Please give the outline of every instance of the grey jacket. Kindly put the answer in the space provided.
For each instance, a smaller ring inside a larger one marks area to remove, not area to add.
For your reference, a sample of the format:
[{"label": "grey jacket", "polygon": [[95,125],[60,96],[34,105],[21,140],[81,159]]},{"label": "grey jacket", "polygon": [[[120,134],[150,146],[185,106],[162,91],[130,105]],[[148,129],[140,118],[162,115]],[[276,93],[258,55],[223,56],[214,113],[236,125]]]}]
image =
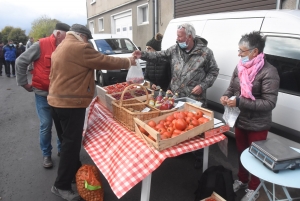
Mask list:
[{"label": "grey jacket", "polygon": [[258,131],[267,130],[271,127],[272,117],[272,110],[275,108],[277,100],[280,79],[276,68],[269,63],[265,59],[265,63],[263,67],[258,73],[255,78],[252,84],[253,84],[252,93],[255,98],[254,102],[252,99],[245,98],[240,96],[241,93],[240,88],[240,84],[238,76],[238,70],[236,66],[229,86],[227,90],[223,95],[229,97],[233,96],[240,97],[239,105],[238,106],[241,112],[236,122],[235,126],[242,129],[253,131]]},{"label": "grey jacket", "polygon": [[[18,86],[22,86],[26,84],[28,84],[27,74],[27,70],[28,66],[29,65],[40,57],[40,48],[39,41],[37,41],[27,50],[20,55],[17,59],[15,64],[16,72],[16,78]],[[33,87],[33,91],[38,95],[42,96],[46,96],[48,95],[48,91],[44,91]]]},{"label": "grey jacket", "polygon": [[[206,104],[206,89],[212,86],[218,75],[219,69],[216,62],[214,58],[213,52],[207,47],[207,41],[197,35],[194,40],[195,44],[193,48],[188,52],[184,51],[176,44],[164,51],[155,52],[151,53],[143,51],[141,59],[155,63],[159,63],[163,61],[168,61],[171,65],[171,71],[172,77],[170,85],[170,89],[173,93],[177,92],[180,97],[189,97],[202,102],[204,107]],[[199,95],[191,94],[191,92],[196,85],[201,85],[203,92]]]}]

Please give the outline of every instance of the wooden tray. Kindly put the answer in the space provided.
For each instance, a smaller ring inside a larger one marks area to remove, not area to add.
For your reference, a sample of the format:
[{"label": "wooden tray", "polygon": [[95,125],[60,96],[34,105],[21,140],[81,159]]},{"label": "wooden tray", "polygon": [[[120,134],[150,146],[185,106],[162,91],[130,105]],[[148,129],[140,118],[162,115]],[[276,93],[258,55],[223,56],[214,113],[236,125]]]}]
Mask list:
[{"label": "wooden tray", "polygon": [[[175,137],[167,139],[162,140],[159,132],[155,130],[147,124],[150,120],[144,121],[140,119],[136,118],[134,118],[135,124],[136,122],[135,128],[136,134],[139,136],[152,146],[159,151],[160,151],[178,144],[184,141],[192,138],[204,132],[213,128],[214,128],[214,116],[213,112],[204,108],[199,107],[190,103],[184,103],[184,108],[176,111],[175,112],[182,111],[199,111],[203,112],[204,115],[210,119],[208,122],[200,125]],[[165,114],[161,116],[151,119],[157,123],[161,120],[165,119],[168,116],[174,113],[173,111],[172,113]],[[150,138],[143,134],[142,134],[138,128],[138,126],[140,126],[146,130],[155,140],[155,141],[151,140]]]}]

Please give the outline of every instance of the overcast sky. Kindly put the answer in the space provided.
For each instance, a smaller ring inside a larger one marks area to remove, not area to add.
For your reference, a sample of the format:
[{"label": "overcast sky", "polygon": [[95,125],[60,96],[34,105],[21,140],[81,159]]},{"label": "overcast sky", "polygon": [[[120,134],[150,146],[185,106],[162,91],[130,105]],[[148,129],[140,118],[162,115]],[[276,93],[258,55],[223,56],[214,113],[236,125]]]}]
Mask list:
[{"label": "overcast sky", "polygon": [[26,35],[28,35],[31,28],[31,24],[34,20],[39,18],[44,15],[52,19],[56,19],[62,22],[69,24],[70,26],[75,23],[86,25],[87,20],[86,7],[86,0],[0,0],[0,31],[6,26],[12,26],[16,28],[20,28],[26,31]]}]

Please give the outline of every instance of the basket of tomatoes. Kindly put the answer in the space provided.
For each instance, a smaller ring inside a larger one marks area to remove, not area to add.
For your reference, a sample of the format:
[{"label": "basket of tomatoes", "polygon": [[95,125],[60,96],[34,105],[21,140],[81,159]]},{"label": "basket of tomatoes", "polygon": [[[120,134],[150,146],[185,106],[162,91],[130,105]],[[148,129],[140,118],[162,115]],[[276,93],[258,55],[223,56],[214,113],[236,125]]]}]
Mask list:
[{"label": "basket of tomatoes", "polygon": [[160,151],[180,143],[184,141],[194,137],[206,131],[214,128],[214,121],[213,123],[214,116],[213,112],[204,108],[194,105],[190,103],[185,103],[183,108],[179,110],[157,117],[151,119],[146,121],[143,121],[137,118],[133,118],[136,124],[135,127],[136,134],[138,135],[148,143],[152,145],[156,150]]}]

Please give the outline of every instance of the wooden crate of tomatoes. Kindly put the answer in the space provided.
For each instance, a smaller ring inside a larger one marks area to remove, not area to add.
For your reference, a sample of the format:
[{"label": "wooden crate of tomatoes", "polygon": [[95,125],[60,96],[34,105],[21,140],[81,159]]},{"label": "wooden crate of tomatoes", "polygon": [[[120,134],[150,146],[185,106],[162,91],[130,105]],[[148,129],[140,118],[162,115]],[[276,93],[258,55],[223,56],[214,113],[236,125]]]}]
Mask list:
[{"label": "wooden crate of tomatoes", "polygon": [[136,124],[135,127],[136,134],[154,147],[159,151],[163,150],[170,147],[201,134],[202,133],[213,128],[214,128],[214,116],[213,112],[204,108],[199,107],[190,103],[185,103],[183,108],[174,112],[169,113],[146,121],[142,121],[137,118],[134,119]]}]

